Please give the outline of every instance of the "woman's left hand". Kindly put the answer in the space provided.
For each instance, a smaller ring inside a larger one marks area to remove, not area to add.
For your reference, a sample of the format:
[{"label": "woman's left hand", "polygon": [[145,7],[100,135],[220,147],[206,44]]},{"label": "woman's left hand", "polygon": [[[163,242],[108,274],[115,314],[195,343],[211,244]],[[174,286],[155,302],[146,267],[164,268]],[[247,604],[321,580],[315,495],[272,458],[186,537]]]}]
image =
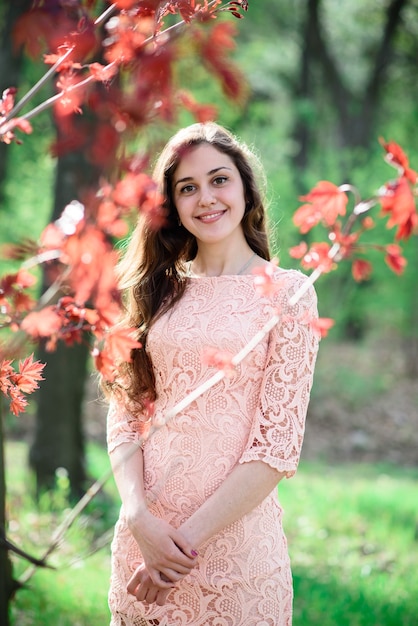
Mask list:
[{"label": "woman's left hand", "polygon": [[154,584],[145,566],[146,565],[141,565],[136,570],[128,582],[127,590],[130,594],[135,596],[138,601],[141,601],[147,604],[151,604],[155,603],[159,606],[163,606],[171,590],[172,589],[162,588]]}]

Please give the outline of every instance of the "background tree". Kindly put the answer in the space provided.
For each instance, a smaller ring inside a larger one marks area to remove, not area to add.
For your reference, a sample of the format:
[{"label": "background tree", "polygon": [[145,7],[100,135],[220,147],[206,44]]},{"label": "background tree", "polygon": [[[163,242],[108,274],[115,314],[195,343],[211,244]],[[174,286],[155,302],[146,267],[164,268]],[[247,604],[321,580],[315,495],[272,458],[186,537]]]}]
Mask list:
[{"label": "background tree", "polygon": [[[70,345],[81,344],[82,368],[78,354],[65,351],[48,360],[53,369],[47,402],[39,401],[37,436],[32,451],[32,461],[36,468],[39,482],[50,483],[58,463],[68,470],[74,491],[79,487],[84,477],[82,462],[82,441],[78,409],[81,399],[87,348],[83,341],[88,330],[95,335],[94,360],[105,379],[113,376],[115,359],[129,360],[132,348],[140,346],[131,332],[112,330],[119,313],[114,270],[116,257],[112,239],[127,233],[125,219],[131,211],[141,210],[154,229],[160,227],[166,217],[153,181],[141,171],[147,162],[146,152],[140,157],[128,148],[119,150],[117,168],[115,158],[117,149],[130,141],[137,133],[153,123],[174,121],[180,106],[201,120],[213,118],[215,107],[199,105],[190,94],[179,88],[173,69],[182,48],[176,35],[184,25],[196,21],[206,23],[205,33],[194,27],[189,42],[193,43],[193,53],[205,59],[209,67],[219,76],[228,95],[237,99],[242,96],[242,80],[227,58],[227,51],[233,47],[232,30],[225,24],[210,25],[218,10],[231,12],[236,16],[245,3],[216,3],[203,7],[185,2],[179,7],[169,2],[161,12],[146,3],[119,0],[95,19],[92,12],[100,7],[91,1],[89,5],[60,3],[55,6],[35,3],[30,11],[21,15],[14,28],[15,44],[28,46],[33,54],[38,54],[44,41],[49,52],[45,61],[53,66],[39,86],[56,70],[58,74],[56,97],[18,118],[14,90],[6,90],[1,101],[0,134],[5,144],[16,140],[15,129],[31,133],[29,119],[54,103],[59,129],[55,150],[60,156],[57,172],[53,220],[42,233],[40,244],[27,240],[24,245],[9,248],[8,258],[20,259],[32,254],[29,267],[42,261],[46,268],[44,286],[46,290],[37,301],[23,292],[34,283],[25,270],[9,274],[2,280],[0,292],[2,324],[14,330],[21,329],[51,352],[61,340]],[[1,392],[11,400],[10,409],[17,415],[27,404],[23,394],[35,390],[41,365],[26,359],[15,373],[8,355],[15,356],[22,339],[1,346]],[[8,606],[13,586],[4,522],[3,526],[1,570],[3,623],[8,624]],[[94,121],[91,125],[76,118],[83,105],[92,110]],[[5,521],[5,482],[0,480],[1,521]],[[61,381],[69,378],[78,380],[67,395]],[[102,47],[105,64],[88,61]],[[117,16],[107,22],[106,36],[98,35],[98,27],[113,14]],[[178,13],[181,20],[166,29],[165,19]],[[57,415],[60,406],[67,401],[72,410],[66,415]],[[2,472],[0,478],[4,477],[3,434],[0,430]],[[125,175],[119,183],[109,180],[112,173],[116,177]],[[100,189],[93,188],[101,174]],[[121,79],[117,89],[115,78],[119,72]],[[100,94],[100,83],[107,87]]]}]

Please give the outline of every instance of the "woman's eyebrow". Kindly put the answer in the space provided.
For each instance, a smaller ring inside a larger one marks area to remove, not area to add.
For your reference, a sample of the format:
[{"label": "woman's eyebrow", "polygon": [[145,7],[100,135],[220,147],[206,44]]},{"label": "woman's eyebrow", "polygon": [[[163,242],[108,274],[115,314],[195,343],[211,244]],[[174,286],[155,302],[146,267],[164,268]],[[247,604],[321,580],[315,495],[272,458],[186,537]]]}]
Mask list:
[{"label": "woman's eyebrow", "polygon": [[[219,171],[225,169],[229,170],[233,169],[227,166],[221,166],[216,168],[215,168],[206,173],[208,174],[206,175],[210,176],[218,172]],[[174,188],[177,184],[187,182],[193,180],[193,177],[189,176],[178,180],[174,183]]]}]

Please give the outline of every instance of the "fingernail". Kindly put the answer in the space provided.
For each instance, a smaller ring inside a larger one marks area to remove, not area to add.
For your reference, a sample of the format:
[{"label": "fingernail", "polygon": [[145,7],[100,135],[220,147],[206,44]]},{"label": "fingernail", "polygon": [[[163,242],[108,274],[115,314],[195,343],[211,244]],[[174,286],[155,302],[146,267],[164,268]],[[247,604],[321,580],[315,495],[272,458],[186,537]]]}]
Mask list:
[{"label": "fingernail", "polygon": [[191,554],[193,557],[197,557],[198,556],[198,552],[195,550],[191,550]]}]

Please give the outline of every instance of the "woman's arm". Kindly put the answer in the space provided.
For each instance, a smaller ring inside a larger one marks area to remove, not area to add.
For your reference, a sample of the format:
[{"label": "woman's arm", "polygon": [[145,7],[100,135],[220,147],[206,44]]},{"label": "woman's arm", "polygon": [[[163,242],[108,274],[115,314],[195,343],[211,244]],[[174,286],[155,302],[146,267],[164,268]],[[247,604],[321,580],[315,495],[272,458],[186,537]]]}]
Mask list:
[{"label": "woman's arm", "polygon": [[[253,461],[241,464],[237,464],[221,485],[205,502],[179,529],[188,540],[190,545],[199,546],[228,525],[239,519],[259,505],[271,492],[285,475],[262,461]],[[169,591],[153,584],[149,573],[143,568],[138,568],[131,578],[128,585],[128,591],[141,601],[163,605],[167,597]]]},{"label": "woman's arm", "polygon": [[171,588],[175,582],[190,572],[196,564],[196,554],[191,543],[186,539],[181,531],[177,530],[168,523],[152,515],[147,507],[144,487],[143,472],[143,453],[141,448],[133,443],[123,443],[115,448],[109,455],[115,479],[122,501],[129,528],[141,551],[149,575],[154,584],[162,588]]},{"label": "woman's arm", "polygon": [[271,493],[285,474],[278,471],[263,461],[252,461],[247,463],[237,464],[221,485],[180,528],[184,534],[192,544],[198,547],[228,525],[234,522],[253,510]]}]

